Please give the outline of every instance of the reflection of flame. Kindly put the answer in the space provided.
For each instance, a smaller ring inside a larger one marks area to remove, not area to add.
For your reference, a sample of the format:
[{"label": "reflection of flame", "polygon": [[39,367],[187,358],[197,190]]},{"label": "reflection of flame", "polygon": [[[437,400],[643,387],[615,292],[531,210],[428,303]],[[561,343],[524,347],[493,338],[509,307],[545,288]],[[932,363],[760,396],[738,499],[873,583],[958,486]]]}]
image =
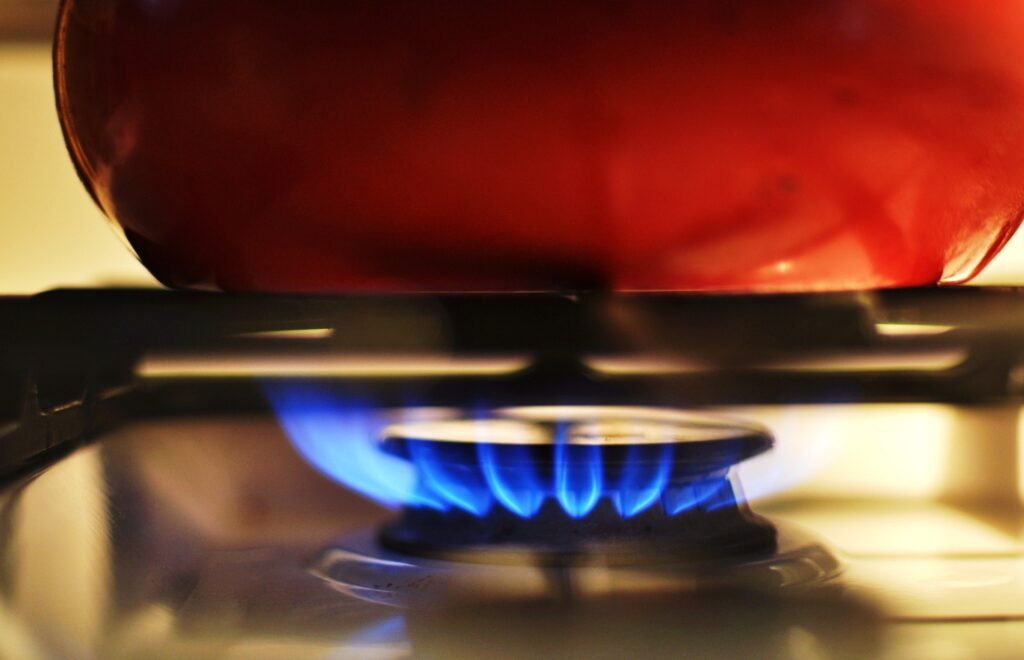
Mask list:
[{"label": "reflection of flame", "polygon": [[623,518],[631,518],[658,506],[668,515],[676,515],[701,505],[714,509],[734,502],[711,502],[716,493],[733,492],[731,488],[721,489],[733,460],[727,456],[716,457],[705,472],[696,475],[691,466],[677,461],[672,443],[636,445],[624,448],[626,457],[611,461],[602,445],[570,443],[566,425],[557,426],[549,465],[537,461],[527,445],[488,441],[485,423],[467,455],[465,443],[409,442],[403,458],[385,452],[380,441],[384,427],[409,420],[413,412],[385,415],[350,401],[341,401],[319,392],[293,387],[275,387],[268,390],[279,419],[299,452],[315,467],[333,479],[383,505],[421,507],[440,511],[457,510],[482,517],[497,505],[522,518],[534,517],[546,501],[553,500],[572,518],[584,518],[594,510],[602,499],[608,499]]}]

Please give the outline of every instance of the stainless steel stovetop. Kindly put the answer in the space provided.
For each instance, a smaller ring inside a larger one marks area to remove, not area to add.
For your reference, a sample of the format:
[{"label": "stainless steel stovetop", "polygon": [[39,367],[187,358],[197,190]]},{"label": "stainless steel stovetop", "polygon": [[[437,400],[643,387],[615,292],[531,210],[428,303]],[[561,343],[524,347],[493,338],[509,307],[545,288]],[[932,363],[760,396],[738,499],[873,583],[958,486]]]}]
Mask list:
[{"label": "stainless steel stovetop", "polygon": [[[5,657],[930,657],[1017,657],[1024,646],[1024,477],[1019,425],[1024,298],[1010,290],[928,290],[768,298],[573,296],[415,298],[244,298],[133,292],[60,292],[6,302],[5,380],[0,451],[7,476],[0,498],[0,654]],[[669,556],[626,562],[586,552],[572,560],[445,556],[403,551],[381,541],[380,531],[402,516],[343,486],[306,460],[267,397],[281,385],[310,388],[385,411],[545,405],[674,408],[754,422],[775,434],[776,447],[731,471],[759,518],[772,521],[779,543],[769,552],[700,562]]]}]

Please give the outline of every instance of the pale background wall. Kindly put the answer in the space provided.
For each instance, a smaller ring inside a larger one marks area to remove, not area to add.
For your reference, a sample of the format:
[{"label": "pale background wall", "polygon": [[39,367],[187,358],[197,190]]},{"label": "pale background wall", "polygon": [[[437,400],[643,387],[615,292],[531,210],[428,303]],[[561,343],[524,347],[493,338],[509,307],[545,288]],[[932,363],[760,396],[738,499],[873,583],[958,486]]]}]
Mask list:
[{"label": "pale background wall", "polygon": [[148,284],[154,281],[116,236],[77,178],[64,146],[53,102],[48,45],[36,43],[0,44],[0,294],[27,293],[60,286],[95,286],[107,284]]}]

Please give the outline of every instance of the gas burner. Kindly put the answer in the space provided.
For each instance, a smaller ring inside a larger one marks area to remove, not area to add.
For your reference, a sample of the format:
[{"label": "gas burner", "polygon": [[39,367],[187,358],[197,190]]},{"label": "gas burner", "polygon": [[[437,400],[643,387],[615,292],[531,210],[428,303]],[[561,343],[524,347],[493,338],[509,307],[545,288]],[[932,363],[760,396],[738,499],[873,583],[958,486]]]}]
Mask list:
[{"label": "gas burner", "polygon": [[711,416],[668,410],[583,407],[533,407],[501,410],[471,419],[414,422],[391,426],[382,433],[381,450],[414,464],[418,477],[417,497],[405,507],[398,521],[383,530],[380,541],[387,547],[407,554],[462,561],[545,564],[640,564],[661,561],[696,561],[770,555],[776,547],[775,528],[751,512],[738,497],[729,473],[734,464],[770,449],[772,436],[760,426]]},{"label": "gas burner", "polygon": [[485,597],[506,599],[585,598],[652,592],[689,592],[732,587],[776,589],[828,581],[840,571],[839,563],[823,546],[788,524],[780,528],[749,511],[730,468],[771,448],[774,439],[765,428],[745,421],[672,409],[577,406],[504,408],[471,417],[408,412],[396,414],[401,421],[382,427],[376,449],[390,460],[397,460],[415,472],[415,485],[396,520],[381,530],[358,533],[338,540],[314,562],[311,571],[337,589],[361,599],[401,606]]}]

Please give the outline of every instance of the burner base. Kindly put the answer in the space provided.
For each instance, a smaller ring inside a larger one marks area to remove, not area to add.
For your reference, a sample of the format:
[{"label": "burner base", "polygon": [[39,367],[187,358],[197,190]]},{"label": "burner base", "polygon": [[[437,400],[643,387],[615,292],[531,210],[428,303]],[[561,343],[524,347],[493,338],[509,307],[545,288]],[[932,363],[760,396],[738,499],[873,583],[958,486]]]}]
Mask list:
[{"label": "burner base", "polygon": [[618,563],[608,561],[610,554],[581,552],[571,557],[571,561],[555,564],[535,552],[506,552],[503,563],[482,563],[483,554],[472,557],[473,561],[414,557],[384,547],[371,530],[344,538],[323,552],[309,570],[343,593],[367,601],[401,607],[498,598],[506,600],[546,598],[565,600],[657,593],[681,593],[736,588],[777,590],[813,586],[830,580],[841,572],[840,562],[820,543],[792,525],[782,524],[768,553],[743,557],[694,558],[685,554],[670,557],[666,547],[663,552],[642,551],[645,562]]}]

